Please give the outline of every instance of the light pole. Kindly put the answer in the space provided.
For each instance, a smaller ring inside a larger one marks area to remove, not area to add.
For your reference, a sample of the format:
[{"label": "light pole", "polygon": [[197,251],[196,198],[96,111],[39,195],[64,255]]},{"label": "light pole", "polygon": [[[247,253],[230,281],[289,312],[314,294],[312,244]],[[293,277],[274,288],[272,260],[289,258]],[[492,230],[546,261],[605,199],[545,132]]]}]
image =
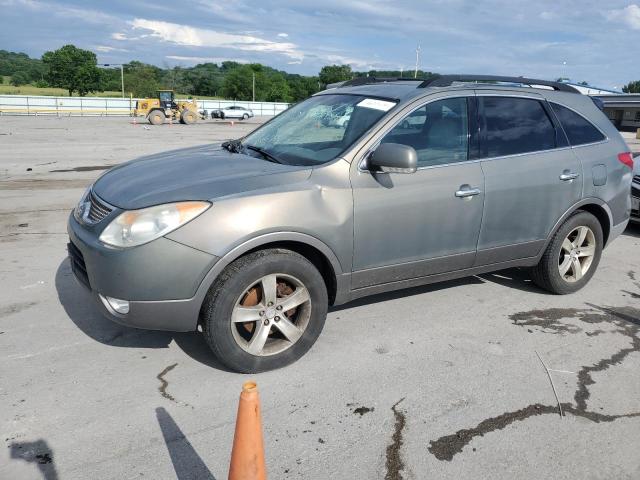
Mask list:
[{"label": "light pole", "polygon": [[414,78],[417,78],[417,74],[419,65],[419,58],[421,49],[420,44],[418,44],[416,50],[416,61],[414,74]]},{"label": "light pole", "polygon": [[255,72],[253,72],[252,77],[252,101],[255,102]]},{"label": "light pole", "polygon": [[123,64],[98,64],[99,66],[110,67],[120,67],[121,75],[121,86],[122,98],[124,98],[124,83],[123,68]]}]

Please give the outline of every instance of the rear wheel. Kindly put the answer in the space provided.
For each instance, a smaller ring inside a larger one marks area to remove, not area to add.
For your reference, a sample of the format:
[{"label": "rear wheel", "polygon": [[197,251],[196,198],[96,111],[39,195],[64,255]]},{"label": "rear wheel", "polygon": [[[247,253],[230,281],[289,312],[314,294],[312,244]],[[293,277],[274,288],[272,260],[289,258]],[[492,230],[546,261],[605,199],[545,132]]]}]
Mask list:
[{"label": "rear wheel", "polygon": [[584,286],[594,274],[599,263],[603,246],[603,237],[602,228],[599,222],[591,213],[580,211],[567,219],[554,235],[538,265],[532,269],[532,278],[535,283],[542,288],[556,294],[566,294],[575,292]]},{"label": "rear wheel", "polygon": [[150,124],[155,125],[160,125],[164,123],[165,119],[166,118],[164,113],[160,110],[155,110],[151,112],[150,112],[148,116],[148,120]]},{"label": "rear wheel", "polygon": [[292,363],[304,355],[313,345],[323,329],[328,306],[328,298],[324,280],[313,264],[295,252],[278,249],[271,249],[253,253],[239,259],[228,266],[208,294],[202,309],[202,318],[205,337],[211,349],[220,361],[235,371],[249,373],[276,369]]},{"label": "rear wheel", "polygon": [[181,115],[181,119],[183,123],[189,125],[195,123],[197,120],[197,116],[193,111],[189,110],[184,110]]}]

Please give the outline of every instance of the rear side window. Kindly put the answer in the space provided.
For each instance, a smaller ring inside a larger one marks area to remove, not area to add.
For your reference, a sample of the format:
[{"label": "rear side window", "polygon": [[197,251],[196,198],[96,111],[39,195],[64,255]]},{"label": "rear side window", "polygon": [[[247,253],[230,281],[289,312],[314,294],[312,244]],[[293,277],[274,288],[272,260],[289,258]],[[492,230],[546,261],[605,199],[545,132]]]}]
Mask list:
[{"label": "rear side window", "polygon": [[555,103],[551,103],[552,108],[563,128],[571,145],[575,146],[603,141],[606,137],[598,129],[582,116],[566,107]]},{"label": "rear side window", "polygon": [[484,124],[484,153],[487,158],[548,150],[556,147],[555,129],[552,122],[540,101],[532,99],[505,97],[479,97],[481,108],[484,112],[482,119]]}]

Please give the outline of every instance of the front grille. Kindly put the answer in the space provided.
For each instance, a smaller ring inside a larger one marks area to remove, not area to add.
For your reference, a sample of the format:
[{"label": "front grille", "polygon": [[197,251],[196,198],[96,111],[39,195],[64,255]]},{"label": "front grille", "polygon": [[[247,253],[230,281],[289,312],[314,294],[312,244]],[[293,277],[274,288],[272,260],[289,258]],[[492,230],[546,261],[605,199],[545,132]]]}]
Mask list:
[{"label": "front grille", "polygon": [[91,287],[87,273],[86,266],[82,252],[70,241],[67,245],[70,262],[72,270],[77,279],[84,285],[91,290]]},{"label": "front grille", "polygon": [[633,182],[636,183],[640,184],[640,175],[635,175],[633,178]]},{"label": "front grille", "polygon": [[113,208],[109,206],[103,202],[91,191],[88,196],[88,200],[90,204],[89,211],[87,217],[90,223],[93,224],[98,223],[106,217],[112,212]]}]

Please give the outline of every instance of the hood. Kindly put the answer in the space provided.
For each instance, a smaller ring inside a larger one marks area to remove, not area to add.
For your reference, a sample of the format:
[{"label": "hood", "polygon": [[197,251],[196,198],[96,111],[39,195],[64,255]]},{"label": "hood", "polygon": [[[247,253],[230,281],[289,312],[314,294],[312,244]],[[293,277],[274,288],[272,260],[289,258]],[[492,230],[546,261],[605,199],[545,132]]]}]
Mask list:
[{"label": "hood", "polygon": [[143,208],[164,203],[191,200],[212,200],[218,197],[264,188],[303,181],[310,176],[311,168],[307,166],[291,166],[274,163],[247,155],[232,153],[216,144],[177,150],[145,157],[122,164],[103,174],[94,184],[93,191],[102,199],[115,206],[126,210]]}]

